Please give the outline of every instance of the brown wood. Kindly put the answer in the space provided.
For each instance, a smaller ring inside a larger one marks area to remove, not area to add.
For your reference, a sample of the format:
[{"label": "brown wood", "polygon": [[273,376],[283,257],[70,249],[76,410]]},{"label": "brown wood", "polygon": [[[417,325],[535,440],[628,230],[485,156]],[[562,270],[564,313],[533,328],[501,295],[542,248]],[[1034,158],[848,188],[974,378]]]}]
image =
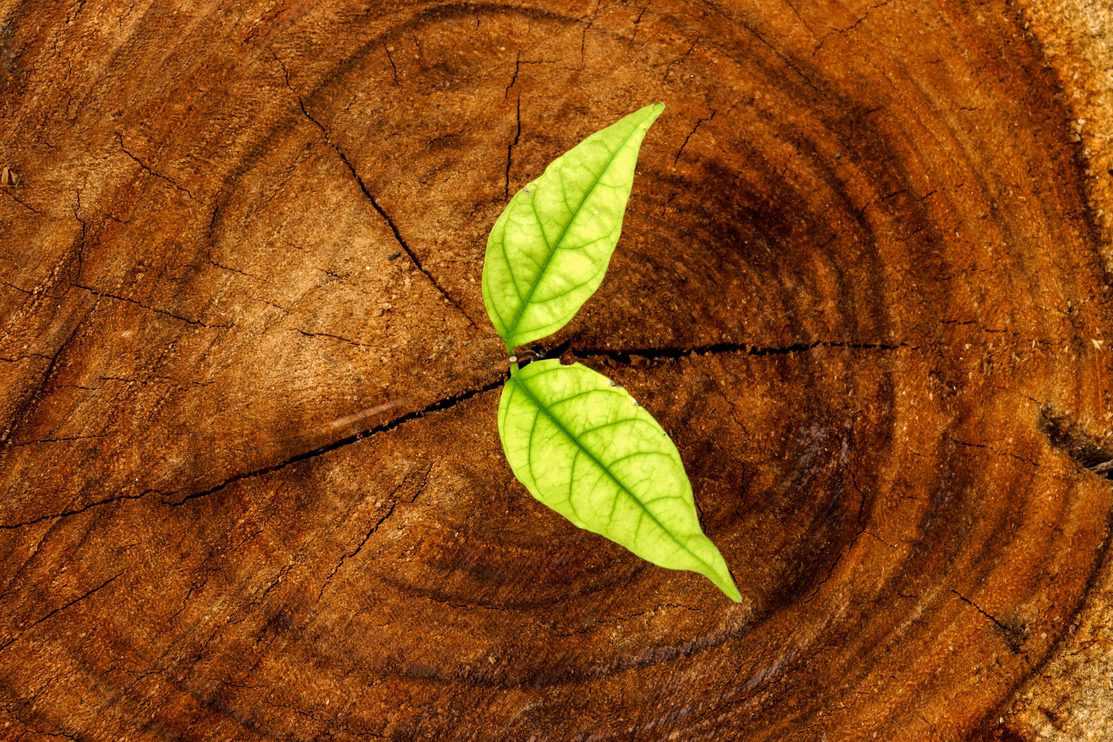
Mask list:
[{"label": "brown wood", "polygon": [[[953,1],[809,2],[567,1],[514,6],[492,3],[0,3],[0,162],[19,177],[0,192],[0,737],[92,739],[561,738],[946,739],[1014,734],[997,720],[1019,688],[1057,653],[1106,559],[1111,518],[1111,287],[1060,85],[1013,5]],[[514,483],[500,451],[493,419],[506,356],[485,318],[478,281],[486,233],[507,197],[571,144],[639,104],[659,98],[669,106],[647,139],[622,239],[604,286],[567,329],[537,350],[580,358],[626,385],[675,437],[691,475],[706,530],[720,546],[747,601],[734,607],[698,576],[659,570],[559,519]]]}]

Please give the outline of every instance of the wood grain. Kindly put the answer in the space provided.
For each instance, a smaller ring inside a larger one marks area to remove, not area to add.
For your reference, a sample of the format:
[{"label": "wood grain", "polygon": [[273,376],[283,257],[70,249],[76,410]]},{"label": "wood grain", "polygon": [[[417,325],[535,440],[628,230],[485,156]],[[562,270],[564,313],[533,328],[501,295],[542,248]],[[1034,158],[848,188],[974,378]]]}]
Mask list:
[{"label": "wood grain", "polygon": [[[952,739],[1000,734],[998,712],[1055,654],[1100,573],[1113,520],[1109,277],[1059,84],[1013,5],[952,0],[783,3],[659,0],[647,3],[486,3],[0,4],[0,153],[21,180],[0,193],[0,736],[92,739],[417,738]],[[733,607],[697,576],[663,571],[559,519],[514,483],[498,447],[494,413],[507,359],[484,314],[478,281],[486,233],[508,196],[571,144],[639,104],[658,98],[669,106],[646,141],[622,239],[606,282],[573,324],[534,352],[578,358],[625,384],[674,436],[691,475],[705,528],[729,562],[746,602]]]}]

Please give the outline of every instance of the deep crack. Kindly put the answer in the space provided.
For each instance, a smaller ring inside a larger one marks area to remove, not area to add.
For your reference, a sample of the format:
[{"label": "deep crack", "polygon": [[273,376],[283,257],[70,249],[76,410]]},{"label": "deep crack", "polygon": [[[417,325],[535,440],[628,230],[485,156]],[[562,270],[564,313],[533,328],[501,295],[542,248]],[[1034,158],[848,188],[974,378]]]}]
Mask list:
[{"label": "deep crack", "polygon": [[425,268],[420,258],[404,238],[396,222],[381,204],[368,187],[344,149],[332,137],[330,130],[313,116],[306,107],[304,99],[299,95],[290,82],[288,69],[279,57],[275,55],[276,60],[281,68],[286,86],[296,99],[302,115],[320,131],[325,142],[336,154],[347,169],[364,197],[386,224],[397,243],[407,255],[414,266],[429,282],[442,298],[449,304],[474,328],[476,324],[464,309],[448,292],[430,271]]},{"label": "deep crack", "polygon": [[[185,494],[164,492],[149,489],[134,495],[119,495],[88,503],[80,507],[43,515],[28,520],[0,525],[0,530],[13,529],[63,517],[79,514],[91,509],[125,500],[139,500],[156,493],[164,496],[164,504],[174,507],[216,494],[241,481],[261,477],[362,441],[433,413],[447,410],[476,396],[496,389],[504,383],[508,373],[501,371],[492,380],[433,402],[372,427],[288,457],[275,463],[230,476],[218,483],[201,490]],[[519,354],[539,359],[560,357],[567,354],[580,359],[604,359],[628,365],[634,358],[651,361],[668,361],[699,355],[727,355],[738,354],[754,356],[788,355],[808,352],[817,348],[841,348],[857,350],[891,351],[918,347],[904,342],[892,343],[833,341],[820,340],[779,346],[764,346],[728,342],[689,346],[630,348],[573,348],[571,339],[547,348],[523,349]]]},{"label": "deep crack", "polygon": [[51,520],[68,517],[82,513],[94,508],[126,500],[137,500],[142,499],[152,494],[161,494],[156,490],[149,489],[134,495],[118,495],[90,502],[80,507],[43,515],[22,521],[0,524],[0,530],[11,530],[32,525]]},{"label": "deep crack", "polygon": [[190,493],[179,499],[166,502],[171,506],[180,506],[187,502],[215,494],[240,481],[255,478],[278,471],[287,467],[343,448],[369,438],[377,434],[392,430],[404,424],[436,412],[444,411],[481,394],[494,390],[503,384],[506,375],[504,371],[493,380],[482,385],[436,401],[416,410],[411,411],[383,423],[339,439],[310,450],[299,453],[273,464],[233,475],[219,483],[200,491]]},{"label": "deep crack", "polygon": [[607,358],[627,365],[635,358],[645,360],[657,360],[676,359],[697,355],[740,354],[756,356],[788,355],[808,352],[818,348],[889,351],[917,348],[904,341],[894,343],[842,341],[838,340],[817,340],[783,345],[757,345],[745,343],[724,342],[689,346],[669,346],[630,348],[566,348],[571,355],[578,358]]}]

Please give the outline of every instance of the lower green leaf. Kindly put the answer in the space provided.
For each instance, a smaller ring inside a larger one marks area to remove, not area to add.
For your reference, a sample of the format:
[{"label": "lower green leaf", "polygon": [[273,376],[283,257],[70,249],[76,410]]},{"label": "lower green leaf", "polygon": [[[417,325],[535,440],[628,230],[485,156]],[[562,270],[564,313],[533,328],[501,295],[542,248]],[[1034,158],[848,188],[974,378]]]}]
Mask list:
[{"label": "lower green leaf", "polygon": [[735,602],[742,598],[717,547],[701,531],[691,487],[675,445],[654,418],[637,404],[631,395],[606,377],[580,364],[563,365],[556,359],[535,362],[513,371],[502,392],[498,422],[500,438],[512,471],[534,497],[581,528],[603,535],[658,566],[701,573]]}]

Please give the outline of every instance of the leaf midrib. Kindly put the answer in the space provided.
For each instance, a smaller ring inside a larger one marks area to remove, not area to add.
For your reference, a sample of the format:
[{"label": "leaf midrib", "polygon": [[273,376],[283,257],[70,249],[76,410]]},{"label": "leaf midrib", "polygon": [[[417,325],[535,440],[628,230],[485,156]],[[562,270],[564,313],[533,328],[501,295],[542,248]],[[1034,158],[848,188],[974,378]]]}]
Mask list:
[{"label": "leaf midrib", "polygon": [[[518,326],[537,288],[543,279],[564,238],[587,202],[619,154],[641,128],[642,121],[639,121],[611,154],[603,168],[595,178],[568,220],[558,237],[552,244],[548,243],[543,224],[537,215],[534,203],[535,194],[530,194],[531,207],[548,249],[548,253],[537,274],[536,279],[531,284],[524,298],[521,299],[511,323],[507,328],[507,336],[505,340],[513,351],[512,340],[518,330]],[[508,266],[512,277],[514,272],[512,266]]]},{"label": "leaf midrib", "polygon": [[572,433],[559,417],[548,408],[515,372],[509,379],[523,392],[534,406],[549,419],[552,424],[602,471],[615,483],[623,494],[634,502],[650,520],[678,546],[708,570],[708,575],[719,576],[715,569],[676,537],[641,501],[597,456]]}]

